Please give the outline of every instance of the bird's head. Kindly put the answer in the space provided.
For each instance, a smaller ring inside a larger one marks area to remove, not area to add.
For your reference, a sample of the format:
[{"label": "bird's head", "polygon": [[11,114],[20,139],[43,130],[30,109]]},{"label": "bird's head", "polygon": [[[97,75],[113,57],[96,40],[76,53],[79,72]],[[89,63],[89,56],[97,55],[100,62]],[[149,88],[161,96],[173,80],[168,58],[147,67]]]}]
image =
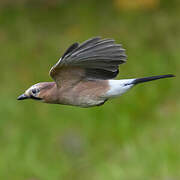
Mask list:
[{"label": "bird's head", "polygon": [[52,88],[54,84],[53,82],[53,84],[49,82],[42,82],[44,83],[39,83],[32,86],[26,90],[24,94],[21,95],[16,99],[19,100],[32,99],[42,101],[46,101],[46,97],[49,93],[49,90],[52,89]]}]

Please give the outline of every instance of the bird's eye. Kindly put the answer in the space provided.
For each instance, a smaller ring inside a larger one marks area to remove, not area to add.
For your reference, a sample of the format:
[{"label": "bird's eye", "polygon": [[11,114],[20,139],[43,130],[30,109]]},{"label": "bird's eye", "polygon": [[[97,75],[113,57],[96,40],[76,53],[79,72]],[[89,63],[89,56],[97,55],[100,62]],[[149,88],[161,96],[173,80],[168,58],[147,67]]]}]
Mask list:
[{"label": "bird's eye", "polygon": [[38,89],[32,89],[32,93],[35,94],[38,92]]}]

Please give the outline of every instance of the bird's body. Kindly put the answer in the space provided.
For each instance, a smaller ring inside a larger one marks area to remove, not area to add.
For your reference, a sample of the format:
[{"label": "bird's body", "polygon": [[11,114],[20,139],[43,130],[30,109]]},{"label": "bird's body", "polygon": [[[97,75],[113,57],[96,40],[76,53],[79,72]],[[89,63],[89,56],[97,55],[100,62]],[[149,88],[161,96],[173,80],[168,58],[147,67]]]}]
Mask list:
[{"label": "bird's body", "polygon": [[144,78],[139,78],[119,80],[113,80],[113,78],[117,76],[118,72],[119,64],[126,62],[126,58],[125,51],[120,44],[114,44],[114,40],[108,39],[93,38],[87,41],[80,45],[77,43],[75,43],[67,49],[67,50],[57,63],[52,67],[50,71],[50,75],[56,82],[44,82],[36,84],[32,86],[22,95],[17,99],[20,100],[30,98],[42,101],[46,103],[57,104],[70,105],[74,106],[87,107],[98,106],[104,104],[107,100],[117,96],[121,95],[131,88],[136,84],[153,80],[162,78],[173,77],[173,75],[167,75],[155,76]]},{"label": "bird's body", "polygon": [[84,107],[89,107],[99,105],[103,103],[106,100],[104,96],[103,98],[104,93],[108,90],[109,86],[108,88],[107,80],[92,80],[90,81],[82,81],[77,83],[76,86],[75,86],[71,88],[63,88],[63,87],[59,89],[59,94],[61,94],[59,98],[59,103],[62,104],[77,106]]},{"label": "bird's body", "polygon": [[[51,82],[39,83],[33,86],[34,89],[37,85],[41,90],[39,96],[43,97],[42,98],[41,101],[48,103],[57,104],[70,105],[74,106],[87,107],[99,105],[105,102],[107,98],[106,96],[105,98],[105,93],[109,90],[110,86],[109,88],[108,80],[92,80],[90,81],[82,81],[78,82],[75,86],[71,87],[62,86],[58,88],[55,82]],[[46,87],[44,90],[40,88],[45,86],[48,88],[48,94]]]}]

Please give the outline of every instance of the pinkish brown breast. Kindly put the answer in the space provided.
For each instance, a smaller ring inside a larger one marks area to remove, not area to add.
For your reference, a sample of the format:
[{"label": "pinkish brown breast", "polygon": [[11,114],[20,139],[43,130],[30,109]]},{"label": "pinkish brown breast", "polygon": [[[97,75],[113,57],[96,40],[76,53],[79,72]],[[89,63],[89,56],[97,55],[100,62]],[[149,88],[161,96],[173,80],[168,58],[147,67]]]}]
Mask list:
[{"label": "pinkish brown breast", "polygon": [[88,81],[81,81],[78,83],[73,87],[64,88],[62,87],[60,88],[58,93],[59,95],[59,99],[58,103],[61,104],[71,105],[85,107],[95,106],[101,104],[106,100],[103,96],[109,89],[108,81],[106,80],[90,80]]}]

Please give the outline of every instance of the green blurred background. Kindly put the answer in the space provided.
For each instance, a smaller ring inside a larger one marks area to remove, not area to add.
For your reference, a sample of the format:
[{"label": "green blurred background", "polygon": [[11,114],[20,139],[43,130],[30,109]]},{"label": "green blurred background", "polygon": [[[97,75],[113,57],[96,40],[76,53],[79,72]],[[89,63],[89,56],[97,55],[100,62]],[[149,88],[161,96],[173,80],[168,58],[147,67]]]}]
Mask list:
[{"label": "green blurred background", "polygon": [[[5,180],[119,180],[180,180],[180,87],[179,83],[180,51],[180,5],[179,0],[99,0],[60,0],[33,1],[27,0],[0,0],[0,7],[0,83],[0,179]],[[81,42],[95,36],[101,36],[105,38],[113,38],[127,49],[128,62],[120,67],[120,74],[118,78],[129,78],[174,73],[177,77],[173,79],[165,79],[140,85],[121,97],[108,102],[104,106],[86,109],[75,107],[56,105],[50,105],[32,101],[32,100],[20,102],[16,100],[17,96],[30,86],[41,81],[51,81],[48,72],[50,68],[59,58],[67,47],[77,41]]]}]

